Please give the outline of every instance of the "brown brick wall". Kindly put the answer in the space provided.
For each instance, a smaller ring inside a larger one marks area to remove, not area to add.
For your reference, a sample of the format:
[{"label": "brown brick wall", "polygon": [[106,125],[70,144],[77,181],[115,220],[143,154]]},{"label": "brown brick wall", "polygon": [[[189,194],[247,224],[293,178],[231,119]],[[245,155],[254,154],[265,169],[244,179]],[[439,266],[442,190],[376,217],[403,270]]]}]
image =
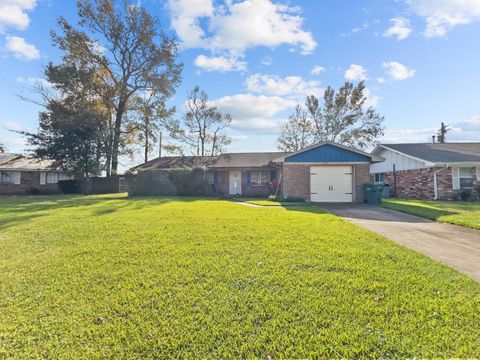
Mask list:
[{"label": "brown brick wall", "polygon": [[[293,164],[283,163],[283,195],[291,197],[301,197],[310,202],[310,164]],[[353,165],[354,169],[354,202],[363,202],[363,184],[370,182],[369,164],[358,164]]]},{"label": "brown brick wall", "polygon": [[56,194],[60,193],[60,189],[58,188],[57,184],[48,184],[40,185],[40,172],[31,171],[29,172],[21,172],[21,184],[0,184],[0,194],[9,195],[36,194],[34,193],[45,194]]},{"label": "brown brick wall", "polygon": [[[229,171],[237,170],[241,171],[242,181],[242,196],[262,197],[266,197],[270,194],[270,190],[268,186],[252,186],[247,183],[247,171],[251,171],[260,170],[257,168],[250,168],[232,169],[234,168],[226,170],[216,170],[215,172],[217,175],[217,182],[215,185],[215,190],[217,194],[225,196],[229,196]],[[277,179],[279,178],[280,169],[276,169],[276,175]],[[261,169],[267,171],[271,171],[275,170],[274,168],[270,168],[266,169]]]},{"label": "brown brick wall", "polygon": [[364,201],[363,184],[370,182],[369,164],[355,164],[354,167],[354,185],[355,189],[354,194],[354,202],[360,203]]},{"label": "brown brick wall", "polygon": [[[396,180],[397,188],[396,195],[401,198],[422,199],[434,199],[434,172],[442,168],[429,168],[400,171],[396,171]],[[464,189],[452,189],[452,171],[450,167],[437,173],[437,177],[438,195],[440,200],[457,200]],[[390,185],[390,195],[394,197],[394,179],[393,172],[389,172],[385,174],[385,183]],[[474,188],[471,194],[475,197],[480,196],[478,189],[480,182],[478,179],[474,184]]]},{"label": "brown brick wall", "polygon": [[229,186],[229,175],[228,171],[215,171],[216,176],[215,191],[218,195],[223,196],[228,196]]},{"label": "brown brick wall", "polygon": [[303,198],[308,201],[310,201],[310,165],[299,164],[295,164],[283,163],[282,190],[283,196],[290,197],[296,197]]}]

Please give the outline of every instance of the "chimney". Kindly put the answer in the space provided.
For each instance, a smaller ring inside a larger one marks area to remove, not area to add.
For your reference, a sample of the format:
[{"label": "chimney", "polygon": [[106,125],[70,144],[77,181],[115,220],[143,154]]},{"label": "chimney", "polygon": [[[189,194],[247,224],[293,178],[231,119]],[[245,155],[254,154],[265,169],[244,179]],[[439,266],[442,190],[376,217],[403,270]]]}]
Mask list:
[{"label": "chimney", "polygon": [[434,135],[432,135],[432,144],[435,144],[435,140],[436,136]]}]

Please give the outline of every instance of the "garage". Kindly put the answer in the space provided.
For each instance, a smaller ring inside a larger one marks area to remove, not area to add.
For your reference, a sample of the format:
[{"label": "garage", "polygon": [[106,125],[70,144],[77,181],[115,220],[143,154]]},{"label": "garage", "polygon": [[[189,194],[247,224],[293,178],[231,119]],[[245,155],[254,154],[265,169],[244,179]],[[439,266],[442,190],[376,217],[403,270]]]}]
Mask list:
[{"label": "garage", "polygon": [[353,202],[353,173],[351,165],[341,165],[335,166],[310,166],[310,200],[313,202]]},{"label": "garage", "polygon": [[301,198],[307,201],[322,203],[340,203],[363,202],[363,184],[370,182],[369,165],[384,159],[347,146],[324,141],[285,156],[282,166],[282,194],[288,198]]}]

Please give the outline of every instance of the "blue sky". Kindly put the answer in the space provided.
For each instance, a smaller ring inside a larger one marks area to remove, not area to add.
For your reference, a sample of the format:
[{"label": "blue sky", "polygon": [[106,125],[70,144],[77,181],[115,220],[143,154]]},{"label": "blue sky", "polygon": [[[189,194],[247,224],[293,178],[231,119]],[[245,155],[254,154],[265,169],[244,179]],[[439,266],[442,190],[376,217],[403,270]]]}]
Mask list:
[{"label": "blue sky", "polygon": [[[160,18],[165,31],[177,37],[182,48],[179,60],[185,64],[181,85],[170,102],[178,107],[180,116],[187,92],[197,84],[209,94],[211,100],[223,111],[231,113],[234,120],[229,133],[234,139],[229,151],[262,151],[275,150],[279,128],[297,102],[302,102],[307,94],[320,95],[326,86],[338,87],[346,80],[356,81],[366,79],[370,102],[385,118],[386,134],[382,141],[387,142],[429,141],[442,121],[453,126],[448,138],[457,141],[480,140],[480,0],[462,0],[333,1],[327,0],[305,1],[248,0],[226,1],[196,0],[143,0],[139,3]],[[28,85],[40,81],[44,67],[49,61],[58,62],[60,52],[51,45],[49,31],[56,28],[56,18],[63,16],[73,23],[76,19],[75,0],[0,0],[0,142],[5,143],[10,151],[23,151],[27,148],[21,138],[7,129],[34,130],[37,125],[38,106],[18,100],[18,93],[25,93]],[[139,162],[140,152],[137,159],[123,159],[124,167]]]}]

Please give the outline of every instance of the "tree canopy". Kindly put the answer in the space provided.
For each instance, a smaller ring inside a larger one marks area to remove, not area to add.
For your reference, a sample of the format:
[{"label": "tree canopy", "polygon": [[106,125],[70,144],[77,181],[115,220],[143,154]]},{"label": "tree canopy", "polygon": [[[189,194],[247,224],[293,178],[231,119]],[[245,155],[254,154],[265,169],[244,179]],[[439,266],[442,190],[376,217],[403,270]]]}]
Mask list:
[{"label": "tree canopy", "polygon": [[118,158],[121,151],[122,142],[129,142],[121,138],[130,135],[128,129],[132,129],[131,124],[126,124],[126,114],[133,109],[134,96],[147,92],[171,96],[179,82],[182,65],[176,62],[177,52],[177,43],[161,31],[158,20],[152,16],[143,8],[128,1],[100,0],[81,0],[77,2],[79,19],[78,26],[74,27],[63,18],[59,18],[60,33],[52,32],[53,42],[64,52],[63,61],[64,65],[74,65],[95,68],[99,80],[94,89],[97,95],[103,98],[105,106],[111,110],[114,117],[111,144],[111,152],[107,172],[116,175],[118,167]]},{"label": "tree canopy", "polygon": [[96,71],[88,68],[80,68],[75,65],[57,65],[49,64],[46,69],[45,74],[49,83],[53,87],[53,91],[49,92],[45,89],[40,89],[44,108],[39,115],[39,129],[36,133],[22,132],[27,138],[28,143],[33,146],[33,154],[38,158],[52,160],[55,168],[71,171],[80,171],[88,175],[98,175],[104,168],[104,163],[108,153],[108,145],[111,138],[111,115],[100,98],[95,96],[92,85],[96,80]]},{"label": "tree canopy", "polygon": [[384,117],[377,113],[373,107],[366,107],[367,98],[365,94],[365,85],[363,81],[356,85],[347,82],[337,90],[329,87],[324,91],[323,104],[313,95],[308,96],[304,106],[297,106],[295,112],[283,127],[278,142],[278,148],[287,151],[296,151],[316,142],[329,141],[363,149],[374,143],[378,138],[384,134],[384,129],[383,125]]},{"label": "tree canopy", "polygon": [[175,120],[171,122],[168,127],[171,138],[178,143],[169,145],[168,150],[185,155],[186,153],[198,156],[211,156],[216,155],[224,151],[226,146],[231,143],[231,138],[225,134],[224,130],[230,125],[232,119],[230,115],[221,113],[218,109],[209,102],[207,93],[196,86],[188,95],[186,103],[186,111],[182,121]]}]

